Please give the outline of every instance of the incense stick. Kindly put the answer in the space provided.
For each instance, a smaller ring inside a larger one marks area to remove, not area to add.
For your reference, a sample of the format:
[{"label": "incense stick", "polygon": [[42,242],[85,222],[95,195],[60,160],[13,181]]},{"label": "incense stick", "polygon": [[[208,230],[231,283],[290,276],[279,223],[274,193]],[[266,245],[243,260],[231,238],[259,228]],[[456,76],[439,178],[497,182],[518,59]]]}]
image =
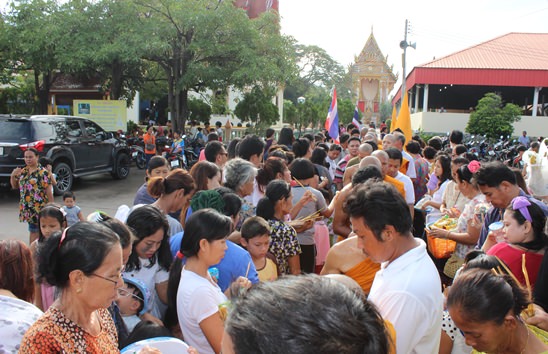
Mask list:
[{"label": "incense stick", "polygon": [[249,277],[248,276],[249,270],[250,270],[251,260],[248,264],[247,269],[245,274],[245,278]]}]

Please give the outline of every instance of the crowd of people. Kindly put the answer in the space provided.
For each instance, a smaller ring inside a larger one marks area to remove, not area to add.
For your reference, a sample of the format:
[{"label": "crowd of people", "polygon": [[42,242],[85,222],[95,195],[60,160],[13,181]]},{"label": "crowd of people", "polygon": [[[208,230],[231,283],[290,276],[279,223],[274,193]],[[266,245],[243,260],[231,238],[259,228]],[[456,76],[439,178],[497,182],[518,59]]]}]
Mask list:
[{"label": "crowd of people", "polygon": [[[25,167],[13,170],[11,186],[20,190],[20,221],[28,223],[29,244],[11,240],[0,241],[0,353],[117,353],[135,343],[144,343],[140,353],[159,353],[155,346],[163,340],[192,353],[528,353],[548,353],[548,236],[546,195],[538,195],[529,186],[531,169],[513,169],[500,162],[481,162],[462,145],[463,132],[452,131],[447,145],[439,136],[425,141],[416,135],[409,142],[401,131],[388,132],[386,126],[357,128],[350,124],[335,141],[325,131],[296,137],[293,129],[267,130],[264,137],[250,135],[223,143],[215,130],[209,134],[199,161],[189,170],[171,169],[167,159],[156,154],[151,132],[145,133],[147,163],[145,183],[137,189],[132,205],[121,205],[114,216],[98,211],[83,216],[73,192],[63,194],[63,206],[53,203],[51,168],[40,163],[38,151],[32,148],[25,150]],[[441,257],[437,251],[441,244],[454,246]]]}]

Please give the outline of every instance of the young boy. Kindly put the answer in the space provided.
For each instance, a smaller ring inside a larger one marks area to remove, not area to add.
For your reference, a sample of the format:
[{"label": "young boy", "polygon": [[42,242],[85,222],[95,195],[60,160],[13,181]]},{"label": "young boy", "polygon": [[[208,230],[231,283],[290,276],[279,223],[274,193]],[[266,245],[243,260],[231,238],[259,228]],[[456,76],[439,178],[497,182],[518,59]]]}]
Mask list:
[{"label": "young boy", "polygon": [[140,316],[147,312],[148,308],[149,292],[145,284],[138,279],[130,278],[123,278],[124,282],[124,286],[118,289],[118,298],[116,301],[123,319],[130,333],[131,333],[136,325],[141,321]]},{"label": "young boy", "polygon": [[260,281],[272,281],[278,278],[278,270],[276,264],[268,253],[270,242],[270,228],[268,222],[262,218],[257,216],[254,216],[246,219],[241,228],[241,243],[247,250],[250,254],[254,264],[257,270]]},{"label": "young boy", "polygon": [[75,204],[76,199],[73,192],[68,191],[63,194],[63,198],[64,206],[61,208],[65,211],[66,215],[67,224],[69,227],[80,221],[85,221],[80,207]]}]

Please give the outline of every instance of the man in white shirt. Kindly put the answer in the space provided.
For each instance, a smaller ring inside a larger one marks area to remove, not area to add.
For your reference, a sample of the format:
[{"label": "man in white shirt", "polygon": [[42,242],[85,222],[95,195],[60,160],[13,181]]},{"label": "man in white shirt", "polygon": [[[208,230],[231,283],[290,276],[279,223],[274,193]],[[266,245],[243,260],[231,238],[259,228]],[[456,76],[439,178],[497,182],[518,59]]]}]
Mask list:
[{"label": "man in white shirt", "polygon": [[401,152],[397,149],[392,147],[384,150],[387,153],[389,158],[388,163],[388,169],[387,174],[391,177],[396,179],[400,181],[404,184],[405,194],[405,199],[409,209],[412,217],[414,216],[414,208],[415,200],[414,187],[411,179],[399,171],[402,161],[402,156]]},{"label": "man in white shirt", "polygon": [[443,304],[440,279],[435,266],[426,251],[425,242],[412,236],[412,219],[404,199],[394,188],[383,182],[368,181],[363,185],[356,188],[346,201],[346,211],[350,217],[353,233],[357,234],[357,246],[372,260],[381,264],[381,268],[375,276],[368,300],[375,304],[384,319],[389,321],[394,325],[396,333],[396,353],[438,353],[440,341]]}]

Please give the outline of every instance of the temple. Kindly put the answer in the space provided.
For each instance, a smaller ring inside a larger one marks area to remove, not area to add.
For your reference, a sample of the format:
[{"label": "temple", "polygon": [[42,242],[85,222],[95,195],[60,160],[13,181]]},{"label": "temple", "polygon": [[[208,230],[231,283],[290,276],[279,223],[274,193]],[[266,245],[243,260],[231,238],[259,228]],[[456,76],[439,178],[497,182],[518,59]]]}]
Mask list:
[{"label": "temple", "polygon": [[381,51],[375,39],[372,28],[371,33],[359,55],[355,57],[355,62],[350,68],[353,89],[358,101],[358,107],[363,112],[365,122],[380,116],[380,105],[384,102],[389,102],[388,96],[394,87],[398,77],[393,72],[393,65],[389,66],[387,62],[388,56],[385,57]]}]

